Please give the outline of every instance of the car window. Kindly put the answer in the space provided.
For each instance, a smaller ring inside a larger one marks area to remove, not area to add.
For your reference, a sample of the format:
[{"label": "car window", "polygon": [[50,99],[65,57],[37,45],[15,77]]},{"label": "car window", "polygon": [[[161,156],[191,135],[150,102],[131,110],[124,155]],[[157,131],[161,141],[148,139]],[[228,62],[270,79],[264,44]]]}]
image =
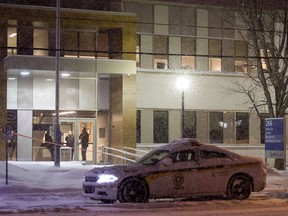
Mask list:
[{"label": "car window", "polygon": [[154,150],[156,151],[152,151],[141,158],[137,161],[136,162],[136,163],[140,163],[144,165],[154,165],[167,155],[170,152],[167,150]]},{"label": "car window", "polygon": [[171,154],[170,158],[172,159],[173,163],[181,162],[186,161],[190,161],[195,160],[195,155],[196,155],[194,150],[186,150],[182,151],[176,152],[172,154]]},{"label": "car window", "polygon": [[200,154],[201,159],[206,159],[219,158],[223,158],[227,157],[225,153],[213,151],[202,150],[201,149]]}]

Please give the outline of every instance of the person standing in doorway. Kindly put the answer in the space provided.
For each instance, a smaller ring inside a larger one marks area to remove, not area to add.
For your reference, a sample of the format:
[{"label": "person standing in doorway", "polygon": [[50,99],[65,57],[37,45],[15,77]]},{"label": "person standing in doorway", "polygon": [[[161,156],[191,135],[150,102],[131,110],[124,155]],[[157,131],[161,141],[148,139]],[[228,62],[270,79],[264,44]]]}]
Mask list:
[{"label": "person standing in doorway", "polygon": [[72,131],[69,131],[67,136],[65,138],[66,143],[68,147],[71,147],[71,160],[73,160],[74,148],[74,135]]},{"label": "person standing in doorway", "polygon": [[44,137],[45,135],[45,143],[47,147],[47,149],[48,149],[50,153],[51,161],[54,161],[54,147],[53,138],[50,134],[50,133],[49,129],[47,132],[46,130]]},{"label": "person standing in doorway", "polygon": [[81,150],[82,160],[83,164],[86,164],[86,154],[88,146],[89,139],[89,135],[86,130],[86,128],[83,128],[81,134],[79,136],[79,142],[81,145]]}]

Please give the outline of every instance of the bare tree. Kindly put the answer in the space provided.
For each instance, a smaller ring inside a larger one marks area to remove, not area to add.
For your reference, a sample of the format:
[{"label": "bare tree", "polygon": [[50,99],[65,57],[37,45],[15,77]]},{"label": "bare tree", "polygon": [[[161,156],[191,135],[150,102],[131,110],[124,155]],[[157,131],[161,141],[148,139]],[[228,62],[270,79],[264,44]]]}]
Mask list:
[{"label": "bare tree", "polygon": [[[244,29],[249,35],[245,38],[249,45],[250,49],[254,51],[254,55],[249,57],[248,66],[246,72],[254,86],[247,87],[241,86],[239,90],[247,95],[258,115],[261,116],[261,108],[266,107],[271,118],[272,118],[285,116],[285,112],[288,106],[288,78],[287,74],[288,60],[288,3],[284,0],[236,0],[234,3],[234,12],[237,8],[236,16],[241,18],[243,25],[238,27],[241,33]],[[265,97],[260,100],[255,97],[255,89],[261,89]]]}]

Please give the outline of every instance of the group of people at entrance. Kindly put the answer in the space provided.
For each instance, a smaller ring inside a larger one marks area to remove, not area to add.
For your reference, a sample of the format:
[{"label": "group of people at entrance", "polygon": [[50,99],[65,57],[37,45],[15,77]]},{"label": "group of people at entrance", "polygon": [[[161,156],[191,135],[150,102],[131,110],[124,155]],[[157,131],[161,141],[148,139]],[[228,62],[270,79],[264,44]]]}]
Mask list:
[{"label": "group of people at entrance", "polygon": [[[81,150],[82,162],[85,163],[86,163],[86,154],[89,143],[89,134],[86,130],[86,128],[83,128],[80,135],[79,136],[79,143],[77,143],[81,145]],[[50,152],[51,160],[54,160],[54,148],[55,144],[53,142],[53,138],[49,131],[46,131],[44,135],[45,145],[49,151]],[[69,147],[71,147],[71,160],[73,160],[74,150],[74,135],[72,131],[69,131],[65,138],[66,145]]]}]

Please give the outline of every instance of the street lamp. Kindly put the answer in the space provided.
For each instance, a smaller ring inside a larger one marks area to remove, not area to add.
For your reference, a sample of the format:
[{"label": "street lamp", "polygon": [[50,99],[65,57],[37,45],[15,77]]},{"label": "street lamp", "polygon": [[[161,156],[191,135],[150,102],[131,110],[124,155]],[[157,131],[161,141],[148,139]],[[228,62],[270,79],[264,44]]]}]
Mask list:
[{"label": "street lamp", "polygon": [[188,86],[188,79],[186,77],[182,76],[177,79],[176,85],[181,91],[181,136],[183,139],[184,123],[184,113],[185,109],[184,104],[184,92],[185,90]]}]

